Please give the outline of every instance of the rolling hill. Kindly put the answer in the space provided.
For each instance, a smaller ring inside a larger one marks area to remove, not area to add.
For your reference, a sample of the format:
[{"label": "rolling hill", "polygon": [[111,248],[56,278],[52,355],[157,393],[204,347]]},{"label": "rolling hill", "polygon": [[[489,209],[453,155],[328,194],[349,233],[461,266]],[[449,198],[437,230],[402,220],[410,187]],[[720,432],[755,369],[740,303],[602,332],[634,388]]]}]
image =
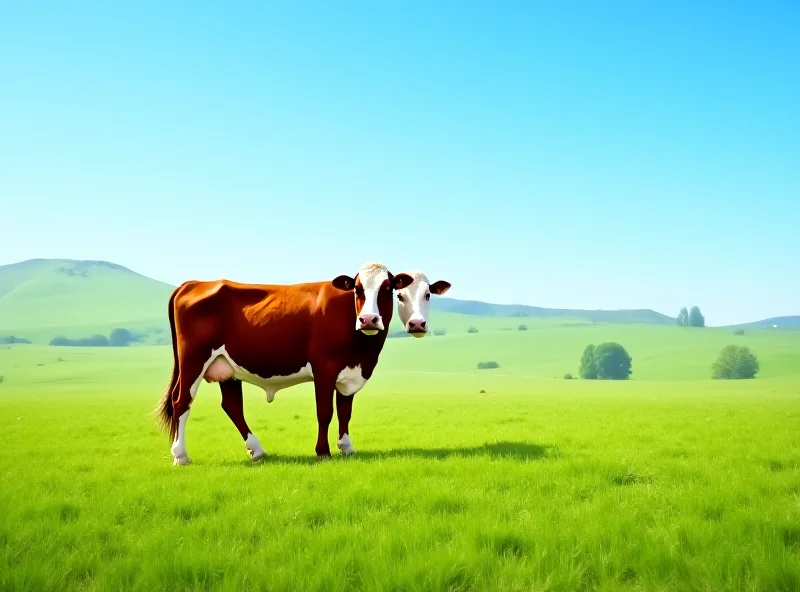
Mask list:
[{"label": "rolling hill", "polygon": [[460,300],[443,297],[433,300],[432,308],[443,311],[476,316],[524,317],[543,318],[560,318],[581,319],[591,322],[602,323],[625,324],[639,323],[671,325],[675,324],[675,319],[666,315],[648,309],[630,310],[590,310],[545,308],[533,306],[516,304],[512,305],[490,303],[472,300]]},{"label": "rolling hill", "polygon": [[[104,261],[85,261],[61,259],[34,259],[0,267],[0,337],[12,335],[28,339],[36,343],[47,343],[54,337],[62,335],[72,338],[85,337],[94,333],[108,334],[114,327],[123,327],[146,335],[146,343],[164,343],[168,341],[166,305],[173,286],[147,277],[122,266]],[[524,305],[495,304],[472,300],[445,298],[433,298],[431,327],[461,334],[473,326],[482,332],[490,331],[516,330],[521,323],[531,327],[550,327],[558,325],[626,324],[671,325],[675,322],[671,317],[651,310],[583,310],[555,309]],[[770,319],[751,326],[772,326],[774,320]],[[392,331],[400,330],[395,314]]]},{"label": "rolling hill", "polygon": [[745,329],[746,328],[767,328],[790,329],[796,330],[800,328],[800,315],[796,316],[788,316],[774,317],[758,321],[734,325],[732,327]]}]

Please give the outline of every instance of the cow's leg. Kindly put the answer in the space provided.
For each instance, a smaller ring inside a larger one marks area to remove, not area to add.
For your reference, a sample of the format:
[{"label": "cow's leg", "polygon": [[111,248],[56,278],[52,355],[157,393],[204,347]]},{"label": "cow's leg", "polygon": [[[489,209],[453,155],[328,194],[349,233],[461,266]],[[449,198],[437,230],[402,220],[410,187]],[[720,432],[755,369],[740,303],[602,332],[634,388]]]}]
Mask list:
[{"label": "cow's leg", "polygon": [[349,436],[349,422],[351,418],[353,400],[354,396],[346,396],[340,393],[337,388],[336,395],[336,408],[339,424],[339,438],[337,446],[343,454],[348,455],[352,454],[356,452]]},{"label": "cow's leg", "polygon": [[321,457],[327,457],[331,456],[328,438],[328,429],[333,417],[333,398],[335,386],[335,378],[330,378],[319,375],[315,377],[315,389],[316,407],[318,423],[318,438],[315,450],[317,455]]},{"label": "cow's leg", "polygon": [[231,379],[220,382],[222,399],[221,404],[222,408],[234,424],[242,437],[253,461],[258,461],[267,455],[261,446],[258,439],[252,432],[246,422],[243,411],[243,386],[241,381],[237,379]]},{"label": "cow's leg", "polygon": [[185,465],[191,462],[187,454],[186,439],[186,426],[188,419],[191,405],[196,395],[205,372],[213,360],[210,356],[210,349],[208,354],[200,354],[198,349],[193,348],[179,352],[180,362],[180,371],[178,383],[173,403],[174,410],[173,421],[177,421],[175,432],[175,439],[171,447],[174,465]]}]

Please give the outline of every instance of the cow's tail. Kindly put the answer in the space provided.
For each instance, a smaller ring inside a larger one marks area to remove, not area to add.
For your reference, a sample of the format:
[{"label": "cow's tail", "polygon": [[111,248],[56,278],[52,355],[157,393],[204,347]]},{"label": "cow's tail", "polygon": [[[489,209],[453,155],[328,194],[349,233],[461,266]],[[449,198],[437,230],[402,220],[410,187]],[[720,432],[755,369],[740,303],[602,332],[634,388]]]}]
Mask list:
[{"label": "cow's tail", "polygon": [[179,373],[179,363],[175,322],[174,301],[178,288],[170,296],[168,307],[168,312],[171,334],[171,339],[173,351],[173,366],[170,381],[156,409],[158,415],[160,427],[167,430],[171,441],[175,439],[177,431],[177,423],[174,416],[174,411],[173,396],[178,387]]}]

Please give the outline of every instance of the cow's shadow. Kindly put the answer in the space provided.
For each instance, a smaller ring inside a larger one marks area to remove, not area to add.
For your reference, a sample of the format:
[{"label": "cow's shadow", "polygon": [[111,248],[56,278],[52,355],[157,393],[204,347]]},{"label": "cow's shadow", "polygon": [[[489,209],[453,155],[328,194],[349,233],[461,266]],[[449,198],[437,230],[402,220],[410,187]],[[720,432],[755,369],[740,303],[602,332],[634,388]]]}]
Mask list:
[{"label": "cow's shadow", "polygon": [[518,461],[533,461],[558,457],[558,451],[552,446],[526,442],[498,441],[469,447],[399,448],[384,450],[371,450],[357,451],[354,455],[344,456],[333,446],[331,457],[319,458],[312,453],[308,455],[284,455],[273,452],[256,464],[246,460],[230,463],[235,465],[248,464],[259,466],[280,463],[314,465],[324,462],[377,462],[396,459],[424,459],[428,460],[473,459],[485,458]]}]

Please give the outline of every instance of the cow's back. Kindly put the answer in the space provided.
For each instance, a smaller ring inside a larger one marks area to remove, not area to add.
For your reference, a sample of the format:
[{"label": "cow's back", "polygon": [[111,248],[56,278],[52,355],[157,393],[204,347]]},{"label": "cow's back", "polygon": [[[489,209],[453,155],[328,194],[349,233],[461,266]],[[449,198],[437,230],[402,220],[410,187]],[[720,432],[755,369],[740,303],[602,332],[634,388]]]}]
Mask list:
[{"label": "cow's back", "polygon": [[227,352],[236,363],[261,376],[290,374],[306,363],[310,331],[319,286],[313,284],[279,285],[242,284],[226,280],[185,282],[177,291],[175,301],[175,316],[179,347],[188,345],[209,352],[224,346]]}]

